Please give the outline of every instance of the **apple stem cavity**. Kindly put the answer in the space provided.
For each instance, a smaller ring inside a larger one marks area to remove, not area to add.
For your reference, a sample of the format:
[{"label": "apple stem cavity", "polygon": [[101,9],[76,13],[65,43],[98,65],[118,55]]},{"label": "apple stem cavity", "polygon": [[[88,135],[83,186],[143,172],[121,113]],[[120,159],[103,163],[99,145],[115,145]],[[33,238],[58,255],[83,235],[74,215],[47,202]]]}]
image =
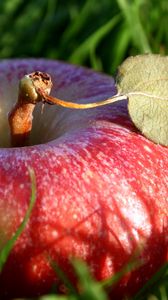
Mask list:
[{"label": "apple stem cavity", "polygon": [[69,108],[76,109],[86,109],[93,108],[113,103],[114,102],[127,99],[127,95],[121,95],[117,94],[108,99],[97,102],[91,103],[82,104],[66,101],[50,96],[49,95],[52,87],[52,83],[50,75],[43,72],[37,71],[30,74],[26,75],[20,80],[19,87],[18,99],[16,103],[10,112],[8,116],[8,120],[10,129],[11,139],[11,147],[20,147],[25,146],[29,144],[29,140],[31,129],[32,131],[33,114],[36,104],[40,102],[44,103],[53,104]]}]

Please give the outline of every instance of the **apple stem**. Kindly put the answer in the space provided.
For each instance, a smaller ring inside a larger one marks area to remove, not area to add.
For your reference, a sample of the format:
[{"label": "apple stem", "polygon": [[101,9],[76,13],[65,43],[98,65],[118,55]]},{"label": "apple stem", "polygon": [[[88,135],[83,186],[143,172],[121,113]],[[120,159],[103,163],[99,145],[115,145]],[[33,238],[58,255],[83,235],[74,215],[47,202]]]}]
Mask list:
[{"label": "apple stem", "polygon": [[14,147],[19,147],[27,145],[29,140],[29,136],[31,131],[32,125],[32,116],[34,109],[35,105],[30,103],[31,104],[22,104],[16,103],[12,110],[9,114],[8,119],[11,132],[11,146]]},{"label": "apple stem", "polygon": [[10,112],[8,118],[10,128],[11,136],[11,146],[15,147],[28,145],[29,141],[30,133],[32,129],[33,112],[37,103],[40,102],[57,105],[69,108],[76,109],[86,109],[93,108],[106,105],[118,101],[124,100],[128,100],[130,96],[145,96],[160,99],[167,100],[167,98],[162,97],[146,93],[136,91],[134,92],[129,92],[124,95],[119,93],[107,99],[98,102],[82,104],[66,101],[50,96],[49,95],[51,90],[52,84],[51,77],[46,73],[37,71],[27,75],[26,75],[20,80],[18,100]]},{"label": "apple stem", "polygon": [[126,100],[128,100],[130,96],[146,96],[146,97],[158,99],[163,100],[168,100],[168,98],[166,97],[162,97],[147,93],[141,92],[135,91],[137,92],[130,92],[126,94],[116,94],[113,96],[107,99],[101,101],[90,103],[81,104],[68,101],[62,100],[58,98],[47,95],[41,88],[37,89],[37,92],[45,102],[49,104],[53,104],[64,107],[68,108],[77,109],[88,109],[106,105],[119,101]]},{"label": "apple stem", "polygon": [[82,104],[66,101],[50,96],[49,95],[52,85],[51,77],[46,73],[37,71],[27,75],[26,75],[20,80],[18,100],[10,112],[8,118],[11,136],[11,147],[20,147],[25,146],[29,144],[30,133],[32,129],[33,114],[36,104],[39,102],[58,105],[61,106],[74,109],[87,109],[101,106],[113,103],[114,102],[122,100],[127,99],[127,95],[121,95],[117,94],[110,98],[98,102]]},{"label": "apple stem", "polygon": [[42,88],[46,94],[50,92],[52,86],[51,77],[47,74],[43,72],[39,72],[37,71],[25,76],[20,80],[18,100],[10,112],[8,116],[8,120],[10,129],[11,137],[11,147],[20,147],[25,146],[29,144],[29,140],[31,129],[32,129],[33,113],[35,107],[38,102],[43,101],[40,95],[36,92],[36,88]]},{"label": "apple stem", "polygon": [[47,95],[43,90],[39,89],[37,91],[42,98],[43,98],[46,103],[53,104],[68,108],[77,109],[88,109],[97,107],[102,106],[113,103],[114,102],[123,100],[127,99],[127,96],[125,95],[121,95],[117,94],[107,99],[100,101],[92,103],[88,103],[82,104],[66,101]]}]

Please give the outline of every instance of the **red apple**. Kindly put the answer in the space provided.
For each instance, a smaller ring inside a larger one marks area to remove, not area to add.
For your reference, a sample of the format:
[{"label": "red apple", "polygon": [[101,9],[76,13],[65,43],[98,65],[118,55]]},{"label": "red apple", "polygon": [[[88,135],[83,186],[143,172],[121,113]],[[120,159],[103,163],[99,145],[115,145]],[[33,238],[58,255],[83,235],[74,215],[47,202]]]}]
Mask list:
[{"label": "red apple", "polygon": [[79,257],[86,261],[96,279],[100,280],[108,278],[121,269],[138,248],[142,245],[142,252],[140,256],[143,266],[126,276],[111,293],[113,299],[121,299],[123,294],[134,294],[167,259],[168,246],[167,242],[168,216],[168,148],[155,144],[144,137],[138,132],[131,122],[127,112],[127,102],[123,101],[102,107],[88,110],[74,110],[52,106],[46,104],[42,113],[40,104],[36,109],[30,146],[15,148],[10,148],[7,114],[17,98],[18,86],[19,79],[25,74],[38,70],[49,73],[52,77],[54,84],[52,94],[63,99],[72,100],[80,103],[93,102],[108,98],[116,93],[114,81],[110,76],[103,75],[84,68],[49,60],[7,60],[0,63],[0,88],[1,104],[0,111],[1,117],[0,138],[0,237],[1,247],[12,236],[23,219],[29,204],[31,191],[31,185],[28,170],[29,166],[34,169],[37,183],[37,200],[30,219],[23,233],[17,241],[0,277],[0,299],[11,297],[32,296],[48,292],[54,282],[59,282],[48,261],[48,255],[55,261],[64,272],[73,278],[72,270],[69,261],[70,257]]}]

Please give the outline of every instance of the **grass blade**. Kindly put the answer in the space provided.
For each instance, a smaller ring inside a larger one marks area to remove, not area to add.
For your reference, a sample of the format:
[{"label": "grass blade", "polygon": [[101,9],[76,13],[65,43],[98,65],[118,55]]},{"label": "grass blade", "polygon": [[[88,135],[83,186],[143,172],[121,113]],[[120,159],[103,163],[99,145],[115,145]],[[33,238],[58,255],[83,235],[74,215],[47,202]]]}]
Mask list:
[{"label": "grass blade", "polygon": [[51,266],[59,278],[65,285],[69,292],[74,295],[77,295],[77,292],[75,288],[72,284],[68,277],[67,276],[64,271],[63,272],[59,266],[58,266],[56,262],[54,262],[50,257],[48,258]]},{"label": "grass blade", "polygon": [[110,278],[105,280],[101,282],[101,285],[104,287],[110,287],[110,288],[118,282],[119,282],[120,279],[125,275],[130,272],[134,270],[138,267],[142,265],[142,264],[138,259],[138,258],[134,257],[136,258],[132,258],[123,268]]},{"label": "grass blade", "polygon": [[70,62],[73,63],[79,63],[84,62],[84,60],[88,57],[91,50],[91,49],[95,49],[99,43],[117,24],[120,20],[122,15],[118,14],[109,21],[102,26],[95,32],[86,39],[72,54],[69,59]]},{"label": "grass blade", "polygon": [[[167,263],[155,274],[154,275],[143,287],[133,298],[132,300],[144,300],[147,294],[151,293],[153,294],[155,290],[159,290],[161,288],[162,293],[164,292],[165,295],[165,289],[167,286],[167,293],[168,291],[168,263]],[[160,298],[161,300],[165,298]],[[164,282],[164,286],[163,288],[163,284]],[[166,299],[168,299],[167,297]],[[167,296],[168,298],[168,295]]]},{"label": "grass blade", "polygon": [[24,218],[22,222],[12,238],[9,240],[1,251],[0,254],[0,272],[2,271],[3,267],[6,262],[9,255],[16,241],[23,231],[30,217],[30,215],[34,206],[36,197],[36,185],[35,174],[33,170],[34,169],[29,169],[29,171],[31,182],[31,194],[30,203]]},{"label": "grass blade", "polygon": [[91,275],[89,269],[86,264],[82,261],[78,259],[74,259],[72,262],[73,265],[75,270],[78,277],[80,289],[80,295],[78,299],[83,300],[107,300],[108,298],[107,294],[106,293],[101,285],[101,283],[94,280]]},{"label": "grass blade", "polygon": [[119,6],[124,15],[128,25],[130,31],[132,35],[132,40],[133,38],[134,43],[139,49],[141,52],[146,53],[150,53],[152,52],[147,36],[143,27],[140,19],[139,12],[140,4],[143,3],[136,0],[136,1],[131,2],[127,0],[117,0]]},{"label": "grass blade", "polygon": [[63,33],[62,38],[61,40],[62,44],[66,44],[67,46],[67,42],[71,40],[74,36],[78,36],[77,35],[84,27],[87,21],[88,16],[94,11],[94,4],[95,0],[89,1],[91,0],[88,0],[84,5],[81,10],[79,15],[73,20],[71,22],[67,27],[65,32]]}]

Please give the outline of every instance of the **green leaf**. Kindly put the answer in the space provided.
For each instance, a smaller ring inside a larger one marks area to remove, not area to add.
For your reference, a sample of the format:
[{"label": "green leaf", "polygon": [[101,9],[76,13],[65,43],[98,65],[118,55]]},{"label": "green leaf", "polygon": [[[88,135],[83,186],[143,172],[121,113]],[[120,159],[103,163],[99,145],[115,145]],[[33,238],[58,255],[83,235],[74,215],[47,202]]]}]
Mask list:
[{"label": "green leaf", "polygon": [[130,116],[132,120],[135,125],[142,133],[146,137],[152,141],[156,143],[168,146],[168,57],[161,56],[156,54],[150,54],[146,55],[140,55],[126,59],[123,63],[119,68],[117,78],[117,86],[119,95],[125,95],[128,99],[128,108]]},{"label": "green leaf", "polygon": [[30,203],[24,218],[22,222],[12,238],[9,240],[1,251],[0,254],[0,272],[2,271],[3,267],[6,262],[9,255],[16,241],[23,231],[30,217],[30,215],[34,206],[36,197],[36,184],[34,171],[31,169],[29,169],[29,171],[31,182],[31,194]]}]

